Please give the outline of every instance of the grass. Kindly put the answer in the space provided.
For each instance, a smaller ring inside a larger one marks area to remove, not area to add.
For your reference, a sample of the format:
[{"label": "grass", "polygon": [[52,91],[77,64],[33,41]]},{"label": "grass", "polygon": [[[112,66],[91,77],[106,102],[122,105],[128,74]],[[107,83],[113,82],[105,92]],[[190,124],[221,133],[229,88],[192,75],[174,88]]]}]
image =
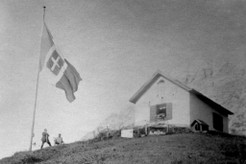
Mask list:
[{"label": "grass", "polygon": [[31,163],[50,164],[127,164],[149,164],[147,163],[156,164],[169,163],[173,164],[204,163],[246,163],[246,139],[243,137],[218,135],[212,134],[195,134],[189,133],[187,134],[176,134],[161,136],[151,136],[140,138],[127,139],[121,138],[116,138],[108,140],[84,142],[77,142],[54,147],[50,147],[32,152],[22,152],[16,153],[11,157],[0,160],[0,164],[27,164]]}]

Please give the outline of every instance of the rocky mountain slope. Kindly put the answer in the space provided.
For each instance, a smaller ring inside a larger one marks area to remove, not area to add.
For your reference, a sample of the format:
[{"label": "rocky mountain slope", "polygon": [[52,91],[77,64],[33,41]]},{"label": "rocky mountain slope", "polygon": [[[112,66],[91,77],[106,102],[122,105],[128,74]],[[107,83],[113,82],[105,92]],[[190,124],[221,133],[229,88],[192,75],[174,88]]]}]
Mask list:
[{"label": "rocky mountain slope", "polygon": [[215,69],[211,67],[205,68],[199,70],[195,73],[187,75],[182,81],[191,87],[196,89],[212,99],[233,112],[235,113],[230,118],[230,129],[232,133],[246,135],[246,69],[239,65],[236,65],[229,62],[225,62],[222,66]]}]

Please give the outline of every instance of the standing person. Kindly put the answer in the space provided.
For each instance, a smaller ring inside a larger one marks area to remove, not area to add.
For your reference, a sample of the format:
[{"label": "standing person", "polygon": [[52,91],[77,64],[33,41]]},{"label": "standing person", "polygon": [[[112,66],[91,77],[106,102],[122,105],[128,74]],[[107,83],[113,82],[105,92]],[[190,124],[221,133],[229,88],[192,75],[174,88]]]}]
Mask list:
[{"label": "standing person", "polygon": [[48,146],[51,146],[49,139],[49,135],[46,128],[45,130],[44,128],[44,132],[42,134],[42,138],[41,139],[42,143],[41,148],[42,149],[45,142],[46,142],[50,145]]},{"label": "standing person", "polygon": [[63,137],[62,139],[61,134],[58,134],[58,135],[57,139],[56,137],[54,141],[55,145],[59,145],[65,143],[63,141]]}]

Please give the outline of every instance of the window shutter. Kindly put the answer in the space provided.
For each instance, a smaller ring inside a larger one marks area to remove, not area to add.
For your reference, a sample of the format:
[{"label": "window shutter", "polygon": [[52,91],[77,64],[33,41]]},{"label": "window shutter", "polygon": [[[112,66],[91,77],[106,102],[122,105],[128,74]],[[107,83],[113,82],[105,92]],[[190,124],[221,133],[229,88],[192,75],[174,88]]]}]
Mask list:
[{"label": "window shutter", "polygon": [[150,120],[151,122],[156,121],[156,109],[157,109],[156,105],[154,106],[150,106]]},{"label": "window shutter", "polygon": [[166,109],[166,116],[165,120],[169,120],[172,119],[172,103],[167,103],[166,106],[167,106]]}]

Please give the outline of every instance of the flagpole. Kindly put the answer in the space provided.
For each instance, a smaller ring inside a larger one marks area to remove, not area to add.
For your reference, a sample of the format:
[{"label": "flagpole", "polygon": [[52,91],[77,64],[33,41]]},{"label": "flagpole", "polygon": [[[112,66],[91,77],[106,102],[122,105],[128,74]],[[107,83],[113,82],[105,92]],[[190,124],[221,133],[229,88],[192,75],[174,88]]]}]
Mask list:
[{"label": "flagpole", "polygon": [[[37,101],[38,91],[39,83],[40,67],[40,60],[39,60],[37,77],[36,81],[36,85],[35,98],[33,113],[32,124],[31,131],[30,142],[29,151],[32,151],[32,146],[34,134],[34,129],[35,121],[36,113]],[[41,33],[43,32],[44,21],[45,15],[45,8],[47,7],[43,6],[43,24],[42,28]],[[40,51],[41,49],[41,42],[40,44]]]}]

